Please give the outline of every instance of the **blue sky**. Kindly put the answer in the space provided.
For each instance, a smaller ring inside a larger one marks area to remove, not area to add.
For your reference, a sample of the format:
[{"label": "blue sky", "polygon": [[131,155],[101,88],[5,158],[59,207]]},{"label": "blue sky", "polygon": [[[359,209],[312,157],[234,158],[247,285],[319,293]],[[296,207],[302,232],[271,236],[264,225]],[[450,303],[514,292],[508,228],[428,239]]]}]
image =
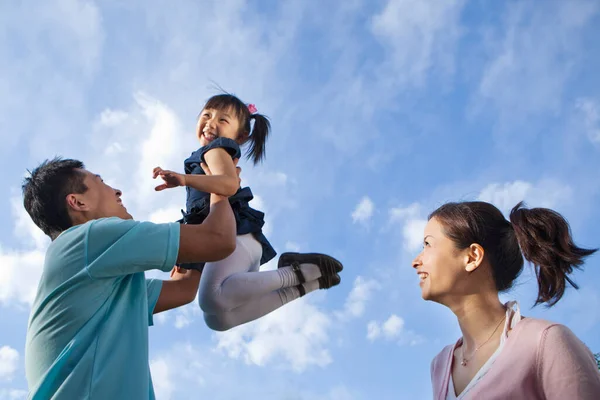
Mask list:
[{"label": "blue sky", "polygon": [[[55,154],[82,159],[88,167],[124,191],[124,201],[137,219],[165,222],[178,219],[184,203],[184,189],[155,194],[150,172],[155,165],[182,170],[182,162],[197,146],[194,137],[195,117],[217,83],[270,116],[274,130],[267,147],[267,161],[259,167],[243,164],[243,180],[256,194],[255,206],[267,212],[267,235],[278,250],[322,251],[335,255],[346,264],[340,287],[314,293],[258,321],[219,335],[206,328],[195,303],[159,317],[151,331],[151,366],[158,398],[269,399],[430,399],[429,363],[441,348],[461,335],[453,315],[441,306],[423,301],[410,262],[419,249],[424,218],[436,207],[449,200],[484,199],[506,211],[522,199],[532,206],[551,206],[569,218],[578,245],[599,247],[600,151],[600,4],[596,1],[510,1],[493,3],[474,0],[291,1],[178,1],[165,6],[165,2],[56,0],[43,2],[3,2],[0,6],[0,152],[5,190],[0,207],[0,399],[25,399],[24,344],[29,306],[35,291],[48,241],[31,223],[21,205],[20,185],[26,169]],[[523,314],[565,323],[596,353],[600,346],[600,257],[595,255],[575,277],[582,289],[569,291],[555,308],[533,307],[536,285],[529,269],[503,299],[519,299]]]}]

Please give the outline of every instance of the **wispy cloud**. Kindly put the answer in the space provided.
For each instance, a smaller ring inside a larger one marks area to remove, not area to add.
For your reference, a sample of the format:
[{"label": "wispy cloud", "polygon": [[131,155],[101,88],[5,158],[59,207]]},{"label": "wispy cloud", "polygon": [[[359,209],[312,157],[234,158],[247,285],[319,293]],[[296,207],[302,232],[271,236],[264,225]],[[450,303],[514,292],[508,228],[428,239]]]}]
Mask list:
[{"label": "wispy cloud", "polygon": [[28,393],[26,390],[14,389],[0,389],[0,399],[13,400],[23,400],[27,399]]},{"label": "wispy cloud", "polygon": [[427,222],[421,215],[421,205],[417,203],[414,203],[406,207],[394,207],[389,210],[390,222],[393,225],[402,224],[402,234],[404,241],[404,248],[410,252],[414,252],[420,248],[422,244],[423,234],[424,229]]},{"label": "wispy cloud", "polygon": [[443,76],[451,75],[454,71],[454,49],[462,32],[459,23],[460,17],[465,1],[461,0],[444,1],[443,3],[427,0],[388,0],[382,10],[371,19],[371,28],[374,34],[386,46],[387,64],[384,64],[386,80],[403,85],[413,85],[420,86],[425,83],[427,75],[433,71]]},{"label": "wispy cloud", "polygon": [[596,1],[583,0],[567,2],[549,2],[546,7],[540,7],[533,1],[513,3],[509,5],[502,25],[495,28],[495,32],[488,36],[489,58],[484,68],[479,87],[479,96],[475,102],[475,110],[481,105],[489,105],[497,109],[502,125],[520,123],[528,116],[538,116],[544,113],[557,114],[563,106],[563,95],[567,88],[567,84],[576,76],[577,66],[587,50],[583,47],[580,39],[599,10],[599,5]]},{"label": "wispy cloud", "polygon": [[395,314],[392,314],[388,319],[382,322],[374,321],[370,321],[367,325],[367,339],[372,342],[378,339],[383,339],[387,341],[393,341],[401,345],[407,345],[414,346],[422,343],[426,340],[422,336],[417,334],[410,330],[405,329],[405,323],[403,319]]},{"label": "wispy cloud", "polygon": [[306,299],[299,299],[259,319],[235,328],[229,331],[215,334],[218,349],[232,358],[241,360],[245,363],[260,366],[274,364],[300,372],[311,366],[315,365],[323,367],[332,362],[331,355],[327,347],[329,340],[329,332],[332,322],[330,317]]},{"label": "wispy cloud", "polygon": [[[1,20],[4,34],[0,35],[0,59],[11,60],[0,65],[0,113],[0,124],[11,129],[3,129],[0,136],[3,142],[1,152],[10,152],[18,145],[37,157],[48,157],[47,150],[59,150],[66,140],[81,133],[75,127],[81,127],[87,115],[85,91],[98,69],[103,50],[104,34],[100,13],[95,3],[87,1],[63,0],[34,5],[31,1],[16,3],[7,3],[2,6]],[[30,12],[35,5],[36,13]]]},{"label": "wispy cloud", "polygon": [[484,201],[489,202],[495,205],[507,216],[511,208],[521,201],[526,201],[527,206],[553,208],[565,203],[571,198],[572,191],[569,185],[564,183],[553,180],[543,180],[537,183],[533,183],[522,181],[518,181],[502,183],[491,183],[481,190],[478,199]]},{"label": "wispy cloud", "polygon": [[374,279],[365,278],[362,276],[357,276],[354,281],[353,287],[346,299],[343,311],[337,313],[338,318],[344,320],[361,317],[365,312],[368,302],[371,301],[373,294],[381,288],[381,285]]},{"label": "wispy cloud", "polygon": [[11,198],[12,214],[15,224],[14,235],[22,241],[23,247],[16,249],[5,249],[0,247],[0,285],[0,304],[9,307],[22,307],[30,305],[34,300],[38,282],[42,269],[45,256],[45,249],[50,241],[32,221],[22,206],[21,199],[15,196]]},{"label": "wispy cloud", "polygon": [[600,143],[600,104],[592,98],[579,98],[576,103],[576,108],[580,113],[583,125],[585,129],[588,138],[594,143]]},{"label": "wispy cloud", "polygon": [[17,371],[18,365],[20,358],[18,351],[14,349],[9,346],[2,346],[0,349],[0,381],[12,381],[15,373]]},{"label": "wispy cloud", "polygon": [[353,212],[351,216],[354,223],[360,223],[366,225],[369,221],[373,215],[375,206],[372,200],[368,196],[364,196],[361,200],[357,205]]}]

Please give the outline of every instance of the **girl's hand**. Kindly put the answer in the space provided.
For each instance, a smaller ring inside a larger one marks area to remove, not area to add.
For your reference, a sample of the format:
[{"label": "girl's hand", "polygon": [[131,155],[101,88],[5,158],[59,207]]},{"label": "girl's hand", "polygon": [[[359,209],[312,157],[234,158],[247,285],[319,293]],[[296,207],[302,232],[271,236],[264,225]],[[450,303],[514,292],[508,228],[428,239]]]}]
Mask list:
[{"label": "girl's hand", "polygon": [[153,171],[153,180],[160,176],[163,179],[164,183],[155,187],[155,191],[161,191],[170,188],[181,186],[186,186],[186,179],[184,174],[180,174],[169,170],[164,170],[160,167],[156,167]]}]

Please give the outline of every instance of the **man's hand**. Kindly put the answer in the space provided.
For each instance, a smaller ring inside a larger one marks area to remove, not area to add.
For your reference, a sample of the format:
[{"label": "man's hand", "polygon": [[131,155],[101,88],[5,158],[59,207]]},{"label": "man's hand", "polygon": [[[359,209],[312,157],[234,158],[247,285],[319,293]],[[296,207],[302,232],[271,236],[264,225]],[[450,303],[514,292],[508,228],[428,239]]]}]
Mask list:
[{"label": "man's hand", "polygon": [[174,281],[184,279],[187,277],[191,276],[191,272],[192,270],[185,269],[178,266],[174,266],[170,273],[170,279]]},{"label": "man's hand", "polygon": [[188,270],[175,266],[171,271],[170,275],[171,279],[163,282],[162,288],[156,305],[153,312],[154,314],[182,306],[192,302],[195,298],[198,290],[201,275],[200,271],[194,270]]},{"label": "man's hand", "polygon": [[164,183],[155,187],[155,191],[161,191],[166,189],[171,188],[182,186],[186,186],[186,178],[184,174],[180,174],[169,170],[164,170],[160,167],[156,167],[153,171],[153,180],[160,176],[163,179]]}]

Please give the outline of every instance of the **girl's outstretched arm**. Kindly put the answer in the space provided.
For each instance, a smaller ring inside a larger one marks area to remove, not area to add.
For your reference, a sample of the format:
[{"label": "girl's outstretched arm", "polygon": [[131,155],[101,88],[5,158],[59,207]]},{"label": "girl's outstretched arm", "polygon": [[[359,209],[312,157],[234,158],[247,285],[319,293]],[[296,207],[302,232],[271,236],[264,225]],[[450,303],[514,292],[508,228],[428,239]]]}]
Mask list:
[{"label": "girl's outstretched arm", "polygon": [[239,174],[241,170],[237,165],[238,159],[232,160],[230,155],[226,151],[221,148],[216,148],[207,152],[204,158],[207,163],[202,165],[207,175],[189,174],[182,174],[156,167],[153,172],[154,179],[159,176],[163,179],[164,183],[155,187],[155,191],[159,191],[180,186],[187,186],[206,193],[212,193],[228,197],[236,193],[240,186],[240,181]]},{"label": "girl's outstretched arm", "polygon": [[204,156],[206,166],[202,165],[207,175],[186,175],[186,185],[200,191],[219,194],[225,196],[231,196],[235,194],[240,187],[239,170],[236,168],[238,160],[232,160],[231,155],[225,150],[221,148],[215,148],[208,151]]}]

